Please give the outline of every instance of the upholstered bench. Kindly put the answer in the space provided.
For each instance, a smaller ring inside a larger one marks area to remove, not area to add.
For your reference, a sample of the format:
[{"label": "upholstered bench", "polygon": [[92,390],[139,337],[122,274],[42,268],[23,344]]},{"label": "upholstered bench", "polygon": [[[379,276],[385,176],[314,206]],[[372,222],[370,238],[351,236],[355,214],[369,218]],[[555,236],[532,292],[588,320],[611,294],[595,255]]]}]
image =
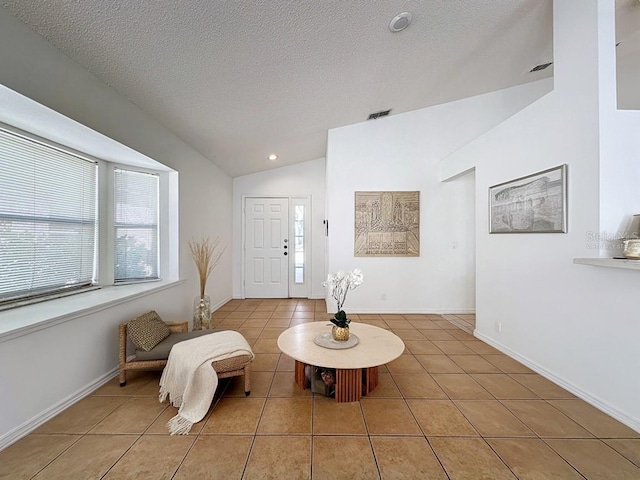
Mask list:
[{"label": "upholstered bench", "polygon": [[[121,388],[126,385],[126,371],[131,370],[162,370],[165,366],[171,349],[176,343],[203,335],[215,333],[209,330],[188,331],[188,322],[164,322],[154,310],[125,323],[119,325],[119,380]],[[245,395],[250,395],[250,365],[253,358],[249,355],[238,355],[227,359],[212,362],[212,368],[216,371],[218,378],[227,378],[235,376],[244,375]],[[127,360],[127,341],[128,337],[135,346],[134,357]]]}]

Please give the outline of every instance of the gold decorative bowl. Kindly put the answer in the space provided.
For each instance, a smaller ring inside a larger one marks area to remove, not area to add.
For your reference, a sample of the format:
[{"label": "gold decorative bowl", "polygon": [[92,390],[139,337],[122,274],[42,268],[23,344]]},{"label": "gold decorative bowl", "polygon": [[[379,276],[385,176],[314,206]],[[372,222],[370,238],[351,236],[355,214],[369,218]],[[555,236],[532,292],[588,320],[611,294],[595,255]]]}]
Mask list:
[{"label": "gold decorative bowl", "polygon": [[640,260],[640,239],[634,239],[630,240],[623,240],[624,248],[624,255],[626,259]]}]

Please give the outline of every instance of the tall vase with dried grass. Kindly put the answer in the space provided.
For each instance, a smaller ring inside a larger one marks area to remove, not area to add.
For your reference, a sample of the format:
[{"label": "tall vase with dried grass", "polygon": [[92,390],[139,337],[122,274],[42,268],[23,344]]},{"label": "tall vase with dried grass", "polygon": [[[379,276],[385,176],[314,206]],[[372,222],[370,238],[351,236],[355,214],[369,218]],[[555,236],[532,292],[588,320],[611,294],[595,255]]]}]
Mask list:
[{"label": "tall vase with dried grass", "polygon": [[193,330],[210,329],[211,308],[210,297],[205,294],[206,283],[209,277],[219,262],[225,248],[220,248],[220,237],[215,237],[212,239],[206,237],[199,240],[193,240],[189,241],[189,248],[197,268],[199,274],[200,288],[200,295],[194,299],[193,312]]}]

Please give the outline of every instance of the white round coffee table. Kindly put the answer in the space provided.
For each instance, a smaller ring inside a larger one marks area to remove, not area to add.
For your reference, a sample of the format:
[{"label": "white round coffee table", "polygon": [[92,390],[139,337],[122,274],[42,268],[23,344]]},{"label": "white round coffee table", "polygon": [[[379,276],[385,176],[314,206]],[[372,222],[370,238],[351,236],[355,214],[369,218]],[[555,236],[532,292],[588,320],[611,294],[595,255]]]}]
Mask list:
[{"label": "white round coffee table", "polygon": [[405,347],[403,341],[390,331],[364,323],[352,322],[350,326],[350,333],[356,335],[359,341],[355,346],[345,349],[337,349],[327,348],[316,344],[314,340],[317,336],[331,331],[332,324],[327,321],[302,324],[289,328],[279,336],[277,343],[281,351],[295,360],[295,381],[303,390],[307,385],[305,370],[306,365],[336,369],[336,402],[357,401],[376,387],[378,382],[378,367],[398,358],[403,352]]}]

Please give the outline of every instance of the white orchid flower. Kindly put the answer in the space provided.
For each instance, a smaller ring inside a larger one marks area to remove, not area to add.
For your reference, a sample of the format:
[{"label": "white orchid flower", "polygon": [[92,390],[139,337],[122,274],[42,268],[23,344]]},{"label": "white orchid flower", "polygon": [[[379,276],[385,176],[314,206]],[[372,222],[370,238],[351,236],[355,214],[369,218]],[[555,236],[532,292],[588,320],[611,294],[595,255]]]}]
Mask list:
[{"label": "white orchid flower", "polygon": [[322,286],[329,287],[332,298],[336,301],[338,312],[342,311],[347,294],[350,289],[355,289],[363,283],[363,275],[359,268],[346,273],[339,271],[335,274],[329,274],[325,283],[324,281]]}]

